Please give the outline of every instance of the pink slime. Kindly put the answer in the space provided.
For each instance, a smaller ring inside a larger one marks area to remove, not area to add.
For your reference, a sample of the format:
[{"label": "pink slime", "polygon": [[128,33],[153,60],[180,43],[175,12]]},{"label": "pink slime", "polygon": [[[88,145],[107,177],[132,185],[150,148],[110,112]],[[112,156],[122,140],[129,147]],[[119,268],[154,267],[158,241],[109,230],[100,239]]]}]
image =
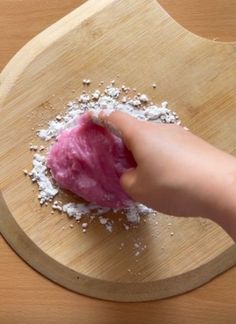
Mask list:
[{"label": "pink slime", "polygon": [[132,155],[125,146],[122,140],[106,129],[93,123],[88,114],[84,114],[76,120],[76,126],[68,130],[63,131],[58,137],[56,141],[51,148],[47,160],[47,165],[50,169],[52,175],[60,187],[69,190],[84,199],[102,206],[114,208],[127,207],[132,201],[122,189],[120,183],[120,176],[127,170],[137,166]]}]

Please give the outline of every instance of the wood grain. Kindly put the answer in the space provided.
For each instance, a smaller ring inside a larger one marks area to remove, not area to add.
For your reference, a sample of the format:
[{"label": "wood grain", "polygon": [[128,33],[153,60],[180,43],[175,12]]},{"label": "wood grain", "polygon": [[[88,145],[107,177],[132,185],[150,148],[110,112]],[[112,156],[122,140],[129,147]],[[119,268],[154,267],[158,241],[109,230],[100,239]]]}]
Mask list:
[{"label": "wood grain", "polygon": [[[137,312],[140,323],[144,323],[149,313],[150,321],[156,322],[157,319],[157,314],[162,314],[158,316],[163,316],[162,321],[164,321],[176,323],[179,319],[179,322],[186,322],[187,317],[185,317],[188,312],[189,318],[193,322],[207,321],[209,323],[220,323],[225,322],[229,323],[233,322],[235,315],[233,299],[235,300],[235,295],[231,289],[232,294],[230,294],[230,287],[236,282],[232,281],[228,286],[224,283],[226,287],[222,287],[219,297],[217,297],[217,289],[213,291],[212,296],[210,288],[208,291],[204,288],[199,289],[198,291],[202,290],[210,294],[209,297],[210,303],[203,303],[197,292],[193,292],[187,296],[195,296],[198,301],[199,308],[190,314],[191,309],[190,304],[193,308],[194,303],[190,297],[190,303],[186,303],[186,296],[182,296],[178,298],[157,303],[144,304],[138,312],[139,307],[131,307],[132,305],[122,306],[114,304],[95,301],[86,298],[75,296],[71,293],[64,291],[60,288],[55,287],[55,291],[62,291],[67,296],[71,296],[72,305],[64,304],[64,314],[54,311],[49,312],[49,317],[48,322],[54,322],[53,317],[67,319],[68,324],[76,321],[76,316],[79,316],[76,309],[77,305],[75,301],[79,300],[84,306],[84,303],[89,306],[83,308],[84,313],[80,315],[84,323],[92,323],[98,317],[94,318],[88,315],[90,307],[95,307],[101,319],[101,323],[106,323],[107,318],[109,323],[114,322],[114,323],[121,322],[117,319],[118,309],[121,308],[124,313],[123,321],[125,318],[127,323],[132,319],[135,312]],[[12,316],[11,312],[7,312],[10,307],[14,307],[19,320],[19,314],[21,314],[22,322],[26,321],[30,322],[31,321],[37,322],[37,315],[40,311],[40,305],[38,308],[32,301],[31,304],[35,308],[31,313],[28,307],[28,312],[20,312],[21,300],[22,296],[21,294],[19,300],[20,304],[18,307],[15,302],[10,306],[10,301],[13,301],[12,297],[7,299],[7,302],[3,303],[3,307],[0,311],[3,309],[2,314],[0,312],[0,319],[8,320],[9,323],[16,321],[16,317]],[[55,286],[53,284],[49,283],[44,279],[38,277],[38,275],[26,269],[30,273],[34,276],[41,282],[45,282],[50,285],[50,289]],[[212,305],[216,306],[215,301],[218,304],[222,305],[222,312],[219,311],[220,307],[217,306],[217,310],[213,311]],[[94,306],[94,302],[103,312],[99,312],[98,308]],[[221,298],[222,295],[226,288],[225,298]],[[144,316],[142,317],[140,313],[142,308]],[[203,309],[202,315],[197,310]],[[178,310],[186,308],[186,310],[182,312]],[[34,293],[27,289],[31,294],[35,296]],[[214,281],[214,283],[221,280],[221,278]],[[20,289],[24,286],[16,285]],[[41,320],[45,319],[41,313]],[[227,306],[224,304],[223,300],[227,302]],[[7,267],[3,265],[3,269],[7,269]],[[57,302],[61,305],[58,297]],[[108,305],[114,305],[114,309],[110,306]],[[82,299],[87,302],[82,303]],[[180,300],[180,304],[178,304],[177,300]],[[167,307],[162,307],[163,303]],[[155,311],[158,306],[158,312]],[[115,314],[109,318],[109,315]],[[44,298],[48,295],[44,294]],[[144,306],[148,304],[148,308]],[[69,311],[71,306],[71,314]],[[109,311],[113,309],[113,313]],[[174,307],[172,307],[174,301]],[[225,308],[226,312],[223,311]],[[15,300],[17,301],[17,296]],[[43,298],[42,296],[41,303]],[[8,260],[7,256],[6,260]]]},{"label": "wood grain", "polygon": [[[236,263],[235,245],[222,229],[214,223],[199,219],[171,218],[161,214],[150,217],[130,232],[125,231],[118,220],[121,215],[113,214],[114,227],[112,235],[103,229],[96,218],[85,236],[80,227],[74,223],[74,231],[70,228],[71,220],[58,214],[52,217],[48,208],[40,208],[33,187],[22,173],[23,168],[30,170],[32,159],[27,143],[31,142],[32,130],[56,116],[72,97],[73,89],[82,92],[82,81],[85,75],[96,85],[102,79],[107,84],[116,75],[127,84],[145,93],[156,102],[168,99],[172,108],[195,133],[231,153],[235,153],[236,136],[234,132],[236,121],[234,110],[236,103],[236,62],[234,58],[235,44],[220,43],[206,40],[189,33],[179,25],[153,0],[103,0],[99,2],[91,0],[39,35],[18,52],[3,70],[0,77],[0,93],[1,117],[0,128],[1,148],[0,153],[2,167],[0,171],[1,190],[10,212],[1,203],[3,211],[0,220],[0,229],[3,235],[20,256],[41,273],[59,284],[83,294],[104,299],[119,301],[143,301],[164,298],[185,292],[201,285]],[[135,258],[133,242],[140,240],[147,249]],[[158,83],[158,96],[151,86],[151,79]],[[125,242],[125,247],[119,251],[121,242]],[[59,200],[68,201],[63,195]]]}]

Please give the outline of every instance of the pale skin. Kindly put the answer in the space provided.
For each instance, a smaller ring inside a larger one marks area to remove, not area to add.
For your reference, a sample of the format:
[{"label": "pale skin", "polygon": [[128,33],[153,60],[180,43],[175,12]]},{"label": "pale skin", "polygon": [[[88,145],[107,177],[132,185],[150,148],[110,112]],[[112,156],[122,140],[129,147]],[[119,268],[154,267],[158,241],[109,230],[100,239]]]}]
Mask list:
[{"label": "pale skin", "polygon": [[236,158],[216,148],[180,126],[171,124],[157,124],[138,120],[122,112],[114,112],[109,116],[100,113],[98,118],[93,117],[94,121],[119,133],[123,139],[127,147],[132,153],[137,163],[137,168],[129,170],[123,174],[120,180],[122,188],[133,199],[166,214],[177,216],[199,216],[209,218],[224,228],[232,238],[236,241]]}]

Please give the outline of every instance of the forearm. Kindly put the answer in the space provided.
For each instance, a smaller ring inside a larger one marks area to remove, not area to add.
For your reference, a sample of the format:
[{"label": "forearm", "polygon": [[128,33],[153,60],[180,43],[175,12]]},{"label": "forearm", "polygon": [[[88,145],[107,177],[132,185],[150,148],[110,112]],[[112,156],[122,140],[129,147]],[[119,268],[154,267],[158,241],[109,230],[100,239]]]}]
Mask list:
[{"label": "forearm", "polygon": [[215,213],[215,214],[212,218],[215,222],[219,224],[232,238],[235,242],[236,240],[236,208],[232,208],[231,210],[227,210],[223,212],[219,213]]},{"label": "forearm", "polygon": [[[206,199],[203,201],[202,205],[204,216],[209,218],[218,224],[236,241],[236,159],[233,160],[232,166],[226,165],[225,167],[223,164],[221,169],[216,171],[217,174],[213,177],[207,179],[205,187],[205,193],[203,189],[203,191]],[[232,159],[232,157],[229,158]]]},{"label": "forearm", "polygon": [[236,191],[234,186],[230,187],[230,186],[226,189],[228,193],[229,194],[222,193],[219,198],[218,202],[215,202],[214,207],[213,205],[209,214],[210,218],[218,224],[236,241]]}]

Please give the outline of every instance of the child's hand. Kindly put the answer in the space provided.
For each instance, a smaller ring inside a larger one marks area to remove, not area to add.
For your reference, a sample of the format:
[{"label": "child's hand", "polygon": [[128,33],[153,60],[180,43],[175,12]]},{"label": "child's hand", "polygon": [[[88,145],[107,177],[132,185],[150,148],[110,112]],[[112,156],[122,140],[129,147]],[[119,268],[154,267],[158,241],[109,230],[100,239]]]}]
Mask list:
[{"label": "child's hand", "polygon": [[150,122],[140,121],[122,112],[114,112],[108,117],[101,113],[98,119],[106,126],[114,129],[120,133],[126,145],[133,155],[137,163],[137,168],[127,171],[121,178],[121,184],[124,190],[135,200],[164,213],[179,216],[199,216],[208,217],[218,220],[217,215],[222,213],[230,213],[233,207],[236,214],[236,190],[236,159],[230,155],[221,151],[179,126],[171,124],[155,124]]}]

